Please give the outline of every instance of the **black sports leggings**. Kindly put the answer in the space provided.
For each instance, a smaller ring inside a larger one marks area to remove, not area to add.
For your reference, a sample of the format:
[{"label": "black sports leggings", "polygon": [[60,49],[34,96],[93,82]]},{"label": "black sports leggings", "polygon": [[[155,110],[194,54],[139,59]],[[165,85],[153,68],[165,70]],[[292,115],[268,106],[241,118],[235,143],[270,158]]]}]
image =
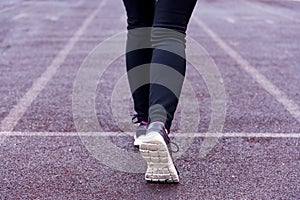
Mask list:
[{"label": "black sports leggings", "polygon": [[[138,122],[143,121],[151,122],[158,121],[162,121],[169,132],[171,125],[178,102],[186,70],[185,49],[185,35],[188,23],[194,8],[197,0],[123,0],[127,14],[128,30],[126,64],[129,82],[134,102],[134,108],[137,113]],[[153,27],[148,31],[144,31],[143,27]],[[147,83],[142,86],[135,87],[143,81]],[[134,72],[135,67],[140,67],[141,70]],[[153,48],[138,48],[146,45]],[[133,48],[140,50],[129,51]]]}]

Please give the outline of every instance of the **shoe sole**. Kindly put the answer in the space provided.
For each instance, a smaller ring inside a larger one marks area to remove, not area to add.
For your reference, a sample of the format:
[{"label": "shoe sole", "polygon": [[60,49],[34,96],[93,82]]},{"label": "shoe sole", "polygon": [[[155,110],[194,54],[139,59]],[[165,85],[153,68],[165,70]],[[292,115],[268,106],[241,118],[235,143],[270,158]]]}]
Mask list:
[{"label": "shoe sole", "polygon": [[167,146],[162,136],[158,133],[154,132],[149,132],[142,140],[139,151],[147,163],[147,170],[145,174],[145,179],[150,182],[156,182],[175,183],[179,183],[179,177],[176,169],[174,165]]},{"label": "shoe sole", "polygon": [[140,138],[144,136],[141,136],[137,138],[135,135],[134,137],[134,145],[135,147],[139,147],[141,145],[142,141]]},{"label": "shoe sole", "polygon": [[134,147],[139,147],[141,143],[135,140],[134,143]]}]

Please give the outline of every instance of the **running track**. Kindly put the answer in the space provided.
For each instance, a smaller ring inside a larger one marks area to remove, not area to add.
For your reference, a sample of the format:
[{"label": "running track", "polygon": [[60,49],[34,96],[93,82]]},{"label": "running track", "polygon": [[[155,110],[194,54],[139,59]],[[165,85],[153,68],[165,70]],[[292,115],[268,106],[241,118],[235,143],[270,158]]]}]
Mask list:
[{"label": "running track", "polygon": [[[206,0],[199,1],[189,26],[188,35],[202,45],[213,59],[222,75],[226,96],[226,113],[224,127],[216,144],[203,157],[199,156],[199,151],[206,138],[214,138],[214,133],[208,133],[211,116],[211,99],[209,91],[204,81],[191,65],[188,66],[186,82],[193,88],[199,104],[200,121],[195,138],[185,153],[175,161],[181,173],[181,182],[177,185],[149,184],[145,182],[141,173],[120,172],[105,165],[88,151],[78,135],[73,118],[72,108],[73,84],[81,64],[88,54],[99,44],[112,36],[126,30],[125,15],[121,1],[98,0],[94,1],[75,0],[69,1],[41,1],[3,0],[0,4],[0,119],[1,123],[0,142],[0,199],[7,199],[300,199],[300,149],[299,145],[300,129],[300,59],[299,55],[300,27],[299,1],[294,0],[256,1],[238,0],[226,1],[218,0],[214,1]],[[97,88],[95,109],[98,120],[103,130],[99,135],[104,138],[108,138],[122,150],[134,153],[138,151],[132,147],[132,138],[119,131],[133,131],[132,127],[119,128],[110,102],[116,84],[124,74],[124,57],[120,56],[107,69],[99,81]],[[183,122],[187,127],[196,125],[181,121],[182,111],[181,106],[175,118],[173,132],[178,131]],[[132,105],[128,97],[124,104]]]}]

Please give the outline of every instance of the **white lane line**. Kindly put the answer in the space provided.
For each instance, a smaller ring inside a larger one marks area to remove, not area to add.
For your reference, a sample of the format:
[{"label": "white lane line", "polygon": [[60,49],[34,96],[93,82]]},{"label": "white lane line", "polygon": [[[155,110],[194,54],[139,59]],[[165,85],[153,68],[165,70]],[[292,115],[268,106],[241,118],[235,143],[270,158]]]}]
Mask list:
[{"label": "white lane line", "polygon": [[[74,137],[79,136],[100,137],[121,137],[132,136],[135,134],[132,132],[13,132],[7,131],[5,132],[0,132],[0,136],[11,136],[34,137]],[[243,132],[237,133],[233,132],[231,133],[173,133],[169,136],[174,137],[189,138],[193,137],[197,138],[208,137],[236,137],[259,138],[300,138],[300,133],[251,133]]]},{"label": "white lane line", "polygon": [[244,2],[251,6],[252,7],[253,7],[264,12],[277,16],[279,16],[279,17],[287,19],[291,21],[299,23],[300,21],[300,19],[294,18],[290,16],[282,14],[282,13],[274,11],[275,10],[271,10],[265,7],[259,6],[261,5],[251,3],[244,1],[242,2]]},{"label": "white lane line", "polygon": [[24,5],[28,2],[25,1],[23,2],[16,4],[18,5],[13,5],[9,7],[3,8],[4,9],[0,10],[0,14],[4,12],[5,12],[15,9],[19,7],[23,7],[21,6]]},{"label": "white lane line", "polygon": [[18,6],[13,6],[5,8],[1,10],[0,9],[0,14],[5,12],[16,8]]},{"label": "white lane line", "polygon": [[237,21],[233,18],[231,17],[226,17],[225,20],[230,23],[233,24]]},{"label": "white lane line", "polygon": [[20,119],[23,115],[27,109],[36,98],[38,95],[45,87],[48,82],[54,75],[62,63],[63,63],[67,56],[73,48],[80,38],[81,36],[105,4],[107,0],[103,0],[93,12],[87,17],[79,28],[66,45],[58,54],[52,62],[47,68],[45,72],[36,80],[34,82],[31,88],[27,92],[19,101],[10,112],[7,117],[5,117],[1,123],[1,127],[0,131],[12,131],[15,127]]},{"label": "white lane line", "polygon": [[268,24],[274,24],[276,23],[272,20],[267,19],[264,21]]},{"label": "white lane line", "polygon": [[17,20],[28,17],[28,14],[26,13],[19,13],[19,14],[12,18],[12,20],[16,21]]},{"label": "white lane line", "polygon": [[224,41],[214,32],[203,22],[198,18],[194,15],[194,20],[218,45],[221,48],[233,59],[238,63],[240,67],[244,70],[263,88],[273,96],[276,100],[282,104],[295,119],[299,122],[300,122],[300,107],[292,100],[287,97],[284,92],[283,92],[273,84],[262,74],[252,66],[251,67],[250,63],[234,50]]},{"label": "white lane line", "polygon": [[61,16],[55,15],[57,16],[51,15],[47,15],[46,14],[45,19],[55,22],[59,20]]}]

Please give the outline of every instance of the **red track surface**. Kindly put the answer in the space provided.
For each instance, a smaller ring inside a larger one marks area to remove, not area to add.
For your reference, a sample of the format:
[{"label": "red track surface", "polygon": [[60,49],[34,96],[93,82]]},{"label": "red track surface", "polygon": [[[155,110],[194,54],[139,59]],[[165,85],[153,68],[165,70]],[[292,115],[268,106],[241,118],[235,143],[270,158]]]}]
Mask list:
[{"label": "red track surface", "polygon": [[[0,5],[0,116],[2,137],[0,137],[0,199],[7,199],[299,199],[300,195],[300,134],[300,59],[299,55],[300,29],[300,3],[295,1],[248,1],[244,0],[224,1],[199,1],[194,13],[187,33],[203,46],[214,60],[223,78],[227,99],[226,115],[223,133],[294,133],[294,137],[223,137],[203,159],[198,156],[204,137],[197,137],[187,151],[175,162],[181,173],[181,183],[176,185],[152,184],[146,183],[142,173],[127,173],[114,170],[104,165],[89,152],[77,136],[66,137],[67,133],[76,132],[72,111],[72,90],[77,71],[85,57],[100,43],[112,36],[126,29],[124,8],[121,1],[85,1],[81,0],[63,1],[42,1],[2,0]],[[125,71],[124,58],[120,57],[104,72],[97,89],[96,106],[98,120],[105,131],[120,131],[112,114],[111,95],[116,83]],[[190,65],[187,72],[187,80],[194,88],[199,104],[201,117],[198,132],[207,133],[210,120],[210,94],[203,80]],[[111,141],[122,149],[135,153],[131,137],[112,137]],[[16,132],[61,132],[66,136],[14,136],[4,137],[2,133],[12,134]],[[49,77],[44,86],[37,85],[38,91],[29,92],[40,78]],[[173,127],[174,132],[179,129],[180,112],[178,112]],[[58,67],[51,77],[44,73],[49,68]],[[36,94],[32,101],[24,100],[24,96],[28,94]],[[247,66],[256,70],[254,74],[246,70]],[[14,115],[10,114],[14,108],[18,108]],[[261,75],[270,82],[261,81]],[[22,108],[24,102],[30,103]]]}]

